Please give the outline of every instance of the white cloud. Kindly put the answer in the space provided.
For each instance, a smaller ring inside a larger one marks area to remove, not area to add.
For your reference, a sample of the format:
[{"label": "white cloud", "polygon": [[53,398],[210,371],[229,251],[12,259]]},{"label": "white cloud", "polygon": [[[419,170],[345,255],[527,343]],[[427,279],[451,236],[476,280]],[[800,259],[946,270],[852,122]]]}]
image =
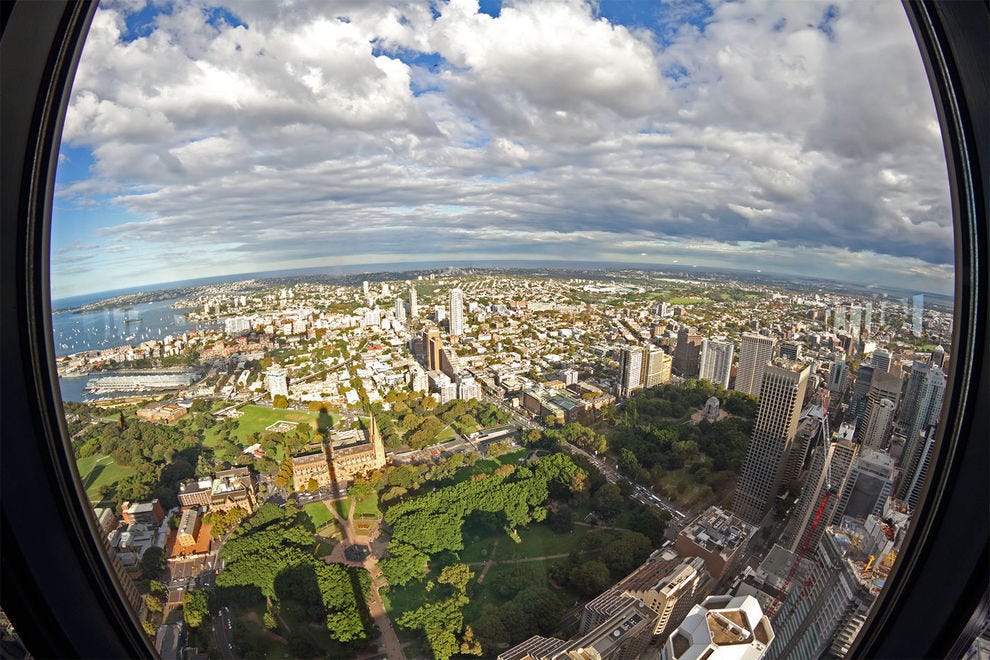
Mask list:
[{"label": "white cloud", "polygon": [[[441,4],[435,19],[428,3],[400,3],[387,7],[359,2],[308,5],[248,2],[230,9],[246,26],[207,20],[206,4],[178,3],[130,41],[124,39],[130,3],[113,3],[98,9],[79,69],[65,127],[66,143],[93,151],[91,176],[60,187],[59,198],[80,206],[111,202],[131,220],[99,232],[131,242],[144,254],[190,252],[185,261],[163,255],[162,263],[182,271],[169,279],[216,271],[239,272],[269,265],[336,261],[355,254],[521,254],[563,258],[578,246],[606,258],[594,241],[672,241],[680,249],[720,241],[738,263],[758,252],[736,252],[735,244],[774,245],[759,258],[787,261],[786,250],[833,250],[837,262],[804,261],[820,275],[865,273],[847,252],[890,268],[890,282],[929,263],[934,282],[953,254],[946,177],[931,97],[903,10],[895,3],[826,3],[721,3],[699,24],[697,5],[682,2],[657,8],[670,21],[655,31],[613,24],[579,2],[520,2],[504,6],[498,18],[479,13],[475,2]],[[132,258],[120,254],[97,257],[86,286],[109,288]],[[55,276],[71,252],[54,254]]]}]

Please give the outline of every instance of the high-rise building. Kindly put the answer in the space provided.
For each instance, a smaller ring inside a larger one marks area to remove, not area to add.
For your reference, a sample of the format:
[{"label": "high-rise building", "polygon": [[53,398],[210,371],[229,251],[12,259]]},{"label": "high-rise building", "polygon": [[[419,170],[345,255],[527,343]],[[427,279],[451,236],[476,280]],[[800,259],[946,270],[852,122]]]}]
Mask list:
[{"label": "high-rise building", "polygon": [[395,301],[395,308],[394,312],[396,320],[400,322],[400,323],[404,323],[406,319],[406,314],[404,302],[402,299],[397,297]]},{"label": "high-rise building", "polygon": [[411,319],[416,319],[418,316],[418,312],[417,291],[415,286],[410,286],[409,291],[409,313]]},{"label": "high-rise building", "polygon": [[443,347],[439,329],[431,326],[425,332],[424,342],[426,353],[426,364],[427,370],[434,370],[439,371],[441,368],[441,352]]},{"label": "high-rise building", "polygon": [[618,392],[619,397],[628,397],[633,391],[642,387],[645,351],[641,346],[626,346],[621,349],[620,356],[620,374]]},{"label": "high-rise building", "polygon": [[[893,404],[895,409],[900,398],[902,383],[900,376],[895,374],[880,370],[875,367],[866,401],[865,409],[857,427],[856,434],[856,440],[863,445],[870,419],[875,415],[874,410],[879,406],[881,400],[887,399]],[[882,429],[881,435],[885,434],[887,429]]]},{"label": "high-rise building", "polygon": [[874,369],[873,365],[863,362],[857,370],[851,394],[847,419],[850,423],[857,424],[862,417],[867,405],[867,397],[870,390]]},{"label": "high-rise building", "polygon": [[363,281],[362,284],[364,298],[368,298],[370,289],[370,286],[368,281]]},{"label": "high-rise building", "polygon": [[643,373],[643,386],[648,388],[661,384],[669,382],[671,378],[672,364],[672,358],[661,348],[650,346],[645,351],[645,367]]},{"label": "high-rise building", "polygon": [[449,334],[453,337],[460,337],[464,332],[464,317],[463,294],[461,288],[455,288],[450,291],[449,298]]},{"label": "high-rise building", "polygon": [[824,656],[851,613],[865,614],[875,599],[877,588],[870,586],[870,582],[845,555],[851,544],[851,539],[833,528],[823,529],[822,540],[807,554],[815,560],[803,563],[804,572],[792,580],[790,589],[771,618],[776,637],[766,656],[769,660],[799,658],[819,658]]},{"label": "high-rise building", "polygon": [[803,346],[801,342],[792,340],[790,341],[786,341],[781,344],[779,352],[780,357],[794,361],[800,360]]},{"label": "high-rise building", "polygon": [[894,459],[885,452],[868,448],[861,448],[854,462],[844,486],[838,496],[839,500],[838,506],[830,518],[831,525],[839,524],[844,517],[864,520],[870,515],[880,515],[885,501],[892,494],[896,472]]},{"label": "high-rise building", "polygon": [[265,380],[266,386],[269,391],[272,401],[277,395],[288,396],[286,371],[284,367],[274,364],[265,371]]},{"label": "high-rise building", "polygon": [[925,433],[920,432],[910,456],[906,456],[907,462],[902,462],[902,469],[901,480],[897,494],[899,499],[907,503],[912,510],[916,510],[922,488],[928,473],[936,436],[936,430],[934,426],[929,426]]},{"label": "high-rise building", "polygon": [[666,641],[660,657],[664,660],[758,660],[764,657],[774,641],[775,634],[770,622],[754,596],[711,595],[690,610],[684,620]]},{"label": "high-rise building", "polygon": [[387,297],[391,295],[389,283],[385,282],[382,285],[381,289],[381,293],[383,297]]},{"label": "high-rise building", "polygon": [[682,326],[678,333],[677,341],[674,351],[672,369],[679,375],[686,378],[695,377],[698,373],[700,352],[703,339],[701,335],[695,333],[685,326]]},{"label": "high-rise building", "polygon": [[937,424],[941,412],[946,380],[944,372],[940,368],[916,360],[912,365],[896,427],[907,439],[904,453],[906,458],[919,434],[929,426]]},{"label": "high-rise building", "polygon": [[[820,445],[813,449],[811,461],[801,494],[783,536],[783,542],[788,544],[791,552],[796,552],[807,543],[807,548],[816,548],[824,533],[826,525],[840,505],[840,495],[844,488],[859,450],[859,446],[848,440],[829,442],[827,447]],[[812,531],[812,527],[820,505],[827,492],[829,498],[826,507],[822,510],[818,525]]]},{"label": "high-rise building", "polygon": [[763,377],[764,369],[773,356],[775,340],[773,338],[751,333],[743,333],[741,341],[737,374],[734,389],[752,396],[759,396]]},{"label": "high-rise building", "polygon": [[759,394],[759,405],[746,458],[741,469],[733,507],[741,518],[754,524],[760,523],[780,491],[792,443],[796,434],[810,371],[810,367],[786,360],[778,359],[766,366]]},{"label": "high-rise building", "polygon": [[849,369],[843,357],[837,357],[833,359],[830,367],[829,376],[827,387],[830,392],[841,399],[846,389]]},{"label": "high-rise building", "polygon": [[875,372],[889,372],[891,365],[891,354],[887,349],[879,348],[873,352],[871,361],[875,369]]},{"label": "high-rise building", "polygon": [[702,345],[699,374],[699,378],[720,385],[724,388],[728,388],[734,351],[733,342],[704,339]]},{"label": "high-rise building", "polygon": [[936,366],[944,370],[945,368],[946,353],[944,348],[940,345],[938,345],[931,354],[930,359],[931,366]]},{"label": "high-rise building", "polygon": [[894,401],[884,398],[879,400],[877,404],[871,408],[865,423],[864,430],[861,436],[862,446],[877,449],[886,449],[887,444],[892,430],[895,407]]}]

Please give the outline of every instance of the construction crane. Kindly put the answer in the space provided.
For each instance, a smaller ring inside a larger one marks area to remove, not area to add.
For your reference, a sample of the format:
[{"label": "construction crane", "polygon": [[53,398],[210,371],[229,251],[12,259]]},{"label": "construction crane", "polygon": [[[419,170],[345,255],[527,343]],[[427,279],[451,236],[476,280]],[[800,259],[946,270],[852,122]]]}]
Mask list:
[{"label": "construction crane", "polygon": [[[803,541],[788,572],[784,582],[777,595],[767,612],[767,617],[772,617],[776,612],[799,566],[807,551],[825,512],[836,490],[831,480],[830,459],[828,455],[829,441],[829,428],[827,411],[824,406],[813,406],[807,415],[816,418],[821,422],[819,429],[821,438],[824,463],[825,477],[823,490],[810,525],[805,532]],[[795,605],[802,599],[809,585],[806,579],[802,592],[796,601]]]}]

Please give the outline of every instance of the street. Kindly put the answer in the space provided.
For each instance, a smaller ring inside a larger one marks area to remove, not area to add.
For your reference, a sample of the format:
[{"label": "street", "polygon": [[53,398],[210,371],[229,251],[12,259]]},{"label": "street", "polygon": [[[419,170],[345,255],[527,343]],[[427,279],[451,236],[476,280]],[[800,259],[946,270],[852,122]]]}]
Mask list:
[{"label": "street", "polygon": [[234,651],[233,643],[232,622],[230,611],[228,607],[223,607],[213,618],[213,638],[217,648],[219,649],[221,657],[225,660],[233,660],[237,657]]}]

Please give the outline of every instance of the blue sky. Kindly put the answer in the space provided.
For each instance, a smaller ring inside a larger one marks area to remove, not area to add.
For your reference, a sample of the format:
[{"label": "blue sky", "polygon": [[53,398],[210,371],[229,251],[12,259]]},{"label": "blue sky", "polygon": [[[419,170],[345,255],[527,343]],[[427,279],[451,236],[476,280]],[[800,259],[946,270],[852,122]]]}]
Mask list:
[{"label": "blue sky", "polygon": [[83,54],[65,124],[52,231],[52,281],[54,297],[205,276],[276,269],[373,263],[486,259],[596,260],[736,268],[891,285],[937,292],[951,291],[953,254],[947,187],[938,126],[917,49],[900,3],[646,2],[453,2],[175,3],[111,0],[100,5]]}]

